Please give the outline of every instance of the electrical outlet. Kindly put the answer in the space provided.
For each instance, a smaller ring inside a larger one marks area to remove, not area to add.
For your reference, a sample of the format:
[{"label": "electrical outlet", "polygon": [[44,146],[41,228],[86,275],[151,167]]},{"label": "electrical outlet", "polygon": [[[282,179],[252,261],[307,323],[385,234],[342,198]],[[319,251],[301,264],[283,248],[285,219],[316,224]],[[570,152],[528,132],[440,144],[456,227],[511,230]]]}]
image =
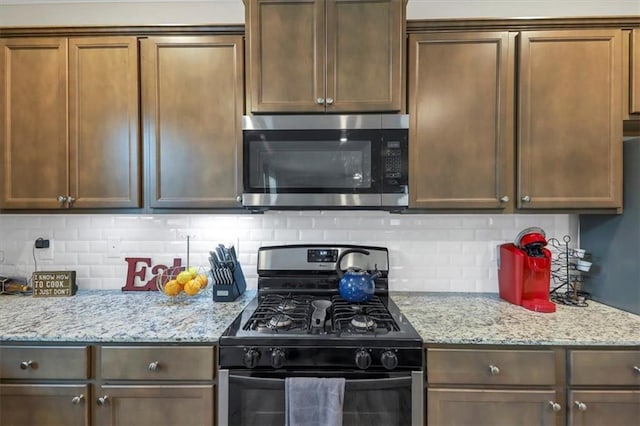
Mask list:
[{"label": "electrical outlet", "polygon": [[46,248],[40,248],[36,250],[36,254],[40,260],[53,260],[54,258],[54,244],[53,240],[48,240],[50,245]]},{"label": "electrical outlet", "polygon": [[109,237],[108,240],[108,252],[107,257],[110,258],[119,258],[121,255],[121,241],[119,238],[113,237]]}]

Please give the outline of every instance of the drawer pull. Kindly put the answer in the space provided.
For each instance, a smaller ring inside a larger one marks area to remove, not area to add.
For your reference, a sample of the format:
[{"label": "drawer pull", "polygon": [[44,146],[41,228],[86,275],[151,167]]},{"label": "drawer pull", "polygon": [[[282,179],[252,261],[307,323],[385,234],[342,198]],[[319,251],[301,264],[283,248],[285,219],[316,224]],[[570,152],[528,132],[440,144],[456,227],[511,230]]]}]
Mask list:
[{"label": "drawer pull", "polygon": [[633,369],[634,373],[639,374],[640,374],[640,366],[634,366]]},{"label": "drawer pull", "polygon": [[71,401],[73,405],[78,405],[84,400],[84,396],[85,395],[81,394],[80,395],[73,397]]},{"label": "drawer pull", "polygon": [[25,370],[29,368],[34,368],[34,362],[31,360],[27,360],[29,361],[22,361],[20,364],[20,368],[23,370]]},{"label": "drawer pull", "polygon": [[110,402],[108,395],[104,395],[104,396],[97,398],[97,403],[99,406],[103,406]]},{"label": "drawer pull", "polygon": [[584,403],[579,401],[575,401],[574,404],[578,409],[578,410],[583,411],[583,412],[587,410],[587,405]]},{"label": "drawer pull", "polygon": [[549,405],[551,408],[553,412],[560,412],[561,410],[561,405],[558,403],[553,401],[549,401]]},{"label": "drawer pull", "polygon": [[160,370],[160,366],[158,361],[152,361],[148,366],[148,370],[154,372],[158,371]]},{"label": "drawer pull", "polygon": [[490,365],[489,367],[489,371],[491,375],[498,375],[500,373],[500,369],[496,366],[494,365]]}]

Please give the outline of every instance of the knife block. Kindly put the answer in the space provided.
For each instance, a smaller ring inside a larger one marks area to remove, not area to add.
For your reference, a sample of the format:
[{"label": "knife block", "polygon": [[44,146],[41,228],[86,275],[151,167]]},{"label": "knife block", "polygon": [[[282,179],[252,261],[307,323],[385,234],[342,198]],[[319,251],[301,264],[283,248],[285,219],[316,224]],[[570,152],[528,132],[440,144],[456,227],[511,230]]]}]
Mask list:
[{"label": "knife block", "polygon": [[213,284],[212,286],[213,300],[217,302],[229,302],[235,300],[246,291],[246,282],[240,263],[236,261],[233,272],[233,281],[231,284],[219,285]]}]

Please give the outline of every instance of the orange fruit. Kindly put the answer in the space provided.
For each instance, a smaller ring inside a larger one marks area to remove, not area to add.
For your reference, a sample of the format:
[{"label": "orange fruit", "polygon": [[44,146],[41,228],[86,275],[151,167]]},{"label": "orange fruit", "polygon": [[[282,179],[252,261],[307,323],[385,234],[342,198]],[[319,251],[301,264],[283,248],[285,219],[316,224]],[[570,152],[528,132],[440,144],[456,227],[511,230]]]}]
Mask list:
[{"label": "orange fruit", "polygon": [[197,276],[197,268],[195,267],[189,267],[187,270],[187,272],[189,272],[191,280]]},{"label": "orange fruit", "polygon": [[191,273],[187,271],[181,271],[177,276],[176,280],[177,280],[178,283],[183,284],[184,284],[191,279]]},{"label": "orange fruit", "polygon": [[199,283],[192,279],[186,282],[184,286],[184,292],[189,295],[194,295],[198,293],[200,289],[200,287]]},{"label": "orange fruit", "polygon": [[208,283],[208,279],[206,275],[204,274],[200,274],[194,279],[199,285],[201,290],[207,287]]},{"label": "orange fruit", "polygon": [[165,284],[163,289],[165,294],[171,297],[177,296],[182,290],[180,286],[176,280],[170,280]]}]

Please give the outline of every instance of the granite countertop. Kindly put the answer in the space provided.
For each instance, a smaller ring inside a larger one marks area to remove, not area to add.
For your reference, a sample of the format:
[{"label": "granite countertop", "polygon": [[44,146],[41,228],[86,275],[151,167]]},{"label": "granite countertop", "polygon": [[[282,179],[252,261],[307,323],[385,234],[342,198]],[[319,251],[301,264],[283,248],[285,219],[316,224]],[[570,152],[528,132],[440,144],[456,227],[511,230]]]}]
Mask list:
[{"label": "granite countertop", "polygon": [[200,295],[175,301],[156,291],[124,292],[117,290],[81,290],[75,295],[70,297],[34,298],[30,296],[0,296],[0,341],[61,342],[160,343],[187,342],[209,343],[216,342],[230,323],[255,296],[255,291],[247,291],[233,302],[213,302],[211,291],[206,291]]},{"label": "granite countertop", "polygon": [[497,294],[445,293],[392,293],[392,298],[426,343],[439,344],[553,345],[572,346],[640,346],[640,316],[613,308],[590,300],[587,307],[578,307],[558,305],[555,313],[537,313],[501,300]]},{"label": "granite countertop", "polygon": [[[255,291],[248,291],[234,302],[213,302],[210,292],[179,302],[174,302],[157,292],[128,292],[101,290],[81,290],[75,296],[62,298],[35,298],[28,296],[0,296],[0,340],[4,342],[85,342],[126,343],[212,343],[217,341],[224,330],[255,296]],[[551,314],[535,313],[501,300],[496,294],[452,293],[416,293],[392,292],[392,298],[426,343],[439,344],[564,345],[640,346],[640,316],[622,311],[594,302],[583,308],[558,305],[557,312]]]}]

